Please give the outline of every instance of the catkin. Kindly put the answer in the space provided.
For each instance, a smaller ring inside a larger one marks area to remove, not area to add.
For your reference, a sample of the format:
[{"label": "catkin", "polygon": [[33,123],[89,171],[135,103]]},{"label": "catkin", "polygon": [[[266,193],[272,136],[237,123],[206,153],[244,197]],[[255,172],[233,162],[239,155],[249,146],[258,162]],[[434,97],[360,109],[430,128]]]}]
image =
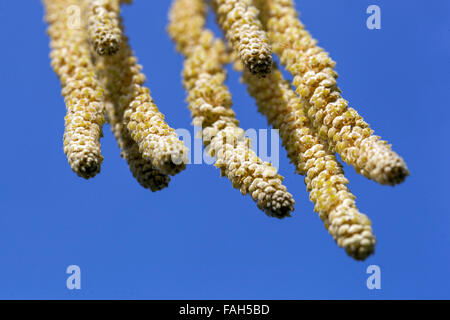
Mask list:
[{"label": "catkin", "polygon": [[140,72],[142,68],[138,63],[128,43],[128,40],[122,31],[121,49],[114,55],[103,57],[106,68],[109,68],[110,77],[109,80],[114,83],[116,90],[120,96],[117,98],[120,110],[123,110],[123,121],[131,137],[137,144],[141,153],[143,158],[150,161],[153,168],[157,169],[163,174],[174,175],[185,169],[187,161],[187,149],[177,136],[174,129],[165,122],[163,114],[159,112],[150,95],[150,90],[143,85],[146,79],[144,74]]},{"label": "catkin", "polygon": [[[245,133],[243,129],[239,128],[238,122],[232,109],[231,95],[224,83],[226,76],[223,64],[227,57],[225,45],[221,40],[215,39],[210,31],[203,29],[205,12],[203,1],[199,0],[176,0],[171,8],[169,32],[182,53],[187,54],[184,65],[183,76],[183,83],[188,93],[188,101],[194,124],[202,127],[202,134],[206,148],[209,154],[216,158],[215,166],[221,169],[221,176],[227,176],[232,182],[233,187],[240,189],[242,194],[250,194],[260,209],[270,216],[281,218],[288,216],[293,209],[294,201],[291,194],[286,191],[286,187],[282,185],[282,178],[271,164],[262,161],[250,148],[250,140],[244,137]],[[185,36],[183,32],[190,25],[193,33],[200,35],[196,38]],[[187,14],[183,9],[189,7],[196,8]]]},{"label": "catkin", "polygon": [[163,174],[158,170],[156,170],[148,160],[142,158],[142,156],[137,145],[129,135],[128,130],[123,126],[122,119],[118,113],[113,103],[106,103],[106,108],[109,122],[113,133],[121,150],[121,155],[127,162],[131,172],[141,186],[154,192],[166,188],[169,184],[171,178],[167,175]]},{"label": "catkin", "polygon": [[[248,91],[254,98],[258,107],[258,111],[265,115],[269,123],[279,130],[281,139],[291,161],[296,167],[296,171],[300,174],[305,175],[305,181],[310,199],[315,205],[315,209],[318,213],[326,228],[339,246],[344,248],[349,255],[358,260],[363,260],[373,253],[376,240],[373,234],[370,221],[366,215],[360,213],[355,204],[355,197],[347,187],[348,181],[345,177],[341,166],[335,157],[319,139],[317,135],[311,127],[310,121],[304,113],[300,99],[293,90],[288,81],[284,79],[281,73],[274,64],[272,73],[263,79],[259,78],[244,70],[242,80],[247,86]],[[244,69],[237,65],[237,69]]]},{"label": "catkin", "polygon": [[177,51],[186,56],[190,55],[197,46],[200,38],[204,32],[205,16],[207,12],[207,7],[205,1],[194,0],[192,1],[187,0],[179,1],[173,0],[171,9],[169,11],[169,20],[170,22],[167,28],[169,34],[175,43]]},{"label": "catkin", "polygon": [[87,13],[89,41],[99,56],[100,55],[113,55],[119,50],[121,42],[121,30],[119,26],[120,0],[81,0],[88,2],[88,15]]},{"label": "catkin", "polygon": [[249,69],[251,73],[263,76],[270,73],[272,64],[272,53],[268,38],[258,18],[258,11],[250,0],[212,0],[213,7],[216,13],[217,20],[224,32],[233,49],[235,49],[244,65]]},{"label": "catkin", "polygon": [[123,116],[125,105],[120,103],[121,92],[120,83],[120,72],[115,65],[105,65],[105,59],[99,56],[95,64],[97,73],[105,89],[105,105],[109,123],[112,131],[117,141],[121,151],[121,155],[127,162],[131,172],[141,186],[154,192],[166,188],[170,181],[170,177],[162,173],[153,167],[150,161],[143,158],[138,146],[136,142],[131,137],[123,121]]},{"label": "catkin", "polygon": [[292,0],[254,0],[261,12],[261,19],[270,39],[275,53],[279,56],[281,61],[294,77],[293,83],[299,96],[304,109],[321,138],[328,141],[330,148],[338,152],[341,156],[342,160],[351,165],[361,174],[381,184],[394,185],[402,182],[409,173],[406,165],[402,158],[391,150],[391,146],[377,136],[373,135],[373,131],[358,113],[352,108],[348,108],[348,102],[341,97],[340,91],[336,84],[337,74],[334,70],[335,63],[324,50],[316,45],[317,41],[312,38],[300,21]]},{"label": "catkin", "polygon": [[103,93],[96,77],[94,68],[91,61],[86,32],[80,18],[81,10],[79,1],[71,0],[43,0],[46,10],[46,20],[49,24],[48,33],[50,37],[51,56],[51,63],[54,70],[60,79],[67,112],[65,119],[64,150],[73,171],[79,176],[87,179],[93,177],[100,172],[100,167],[103,159],[100,148],[100,139],[104,122],[104,114]]}]

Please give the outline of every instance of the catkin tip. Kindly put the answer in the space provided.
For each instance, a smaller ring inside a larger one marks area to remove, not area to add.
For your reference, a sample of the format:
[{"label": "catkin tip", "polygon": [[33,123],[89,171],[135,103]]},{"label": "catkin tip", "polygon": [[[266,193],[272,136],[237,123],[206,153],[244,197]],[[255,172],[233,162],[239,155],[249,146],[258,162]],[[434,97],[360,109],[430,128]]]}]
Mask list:
[{"label": "catkin tip", "polygon": [[372,141],[370,137],[362,144],[363,148],[358,160],[355,162],[360,169],[360,172],[364,175],[383,185],[389,185],[393,186],[403,182],[409,174],[409,171],[403,158],[393,151],[390,148],[384,141]]},{"label": "catkin tip", "polygon": [[344,248],[348,255],[356,260],[360,261],[364,260],[375,252],[376,239],[373,232],[370,221],[366,215],[361,213],[354,207],[347,207],[344,203],[329,213],[328,220],[329,224],[327,229],[333,236],[338,246]]},{"label": "catkin tip", "polygon": [[364,246],[356,246],[354,247],[350,247],[346,248],[346,251],[348,255],[358,261],[363,261],[373,254],[374,254],[375,250],[374,246],[362,247]]},{"label": "catkin tip", "polygon": [[266,209],[265,211],[266,215],[270,217],[281,219],[283,219],[287,217],[292,217],[291,214],[291,213],[294,209],[293,208],[293,204],[289,203],[279,208],[273,209],[274,208]]},{"label": "catkin tip", "polygon": [[173,162],[169,160],[161,164],[158,168],[161,172],[168,175],[172,175],[172,176],[177,174],[184,170],[185,170],[186,166],[185,163],[178,164]]},{"label": "catkin tip", "polygon": [[120,0],[93,0],[89,3],[88,22],[88,28],[89,40],[97,54],[101,55],[113,55],[119,51],[121,43],[121,30],[119,26]]},{"label": "catkin tip", "polygon": [[214,0],[212,4],[216,14],[218,23],[222,28],[231,46],[239,56],[241,60],[248,70],[253,74],[263,77],[271,72],[272,60],[272,50],[266,33],[263,29],[260,21],[258,17],[259,12],[250,0],[246,0],[234,1],[236,0]]},{"label": "catkin tip", "polygon": [[247,64],[246,65],[246,66],[250,72],[254,75],[261,76],[259,77],[264,77],[271,73],[272,69],[273,61],[271,56],[270,56],[258,61],[253,63]]},{"label": "catkin tip", "polygon": [[140,176],[135,176],[135,177],[141,186],[147,189],[149,189],[153,192],[156,192],[164,189],[169,186],[170,181],[170,177],[167,175],[161,173],[157,170],[153,169],[149,170],[146,173],[145,171],[141,169]]},{"label": "catkin tip", "polygon": [[98,157],[89,156],[89,155],[78,160],[74,163],[71,165],[72,169],[78,176],[83,178],[85,179],[89,179],[95,177],[100,171],[102,159],[102,157],[98,158]]},{"label": "catkin tip", "polygon": [[[150,186],[150,190],[153,192],[156,192],[165,189],[167,187],[168,187],[170,180],[164,179],[160,179],[156,181],[154,185]],[[166,177],[168,176],[163,176]]]},{"label": "catkin tip", "polygon": [[158,169],[162,174],[171,175],[175,175],[183,171],[186,167],[188,150],[180,140],[174,136],[163,136],[159,138],[158,144],[154,144],[153,148],[143,148],[142,151],[144,158],[149,159],[153,163],[154,167]]},{"label": "catkin tip", "polygon": [[410,175],[410,173],[404,161],[399,161],[398,165],[385,169],[385,174],[386,180],[380,183],[393,186],[402,183],[406,178],[406,177]]},{"label": "catkin tip", "polygon": [[277,191],[273,195],[268,194],[267,197],[271,200],[263,202],[263,206],[264,206],[263,210],[267,216],[282,219],[287,217],[291,217],[291,214],[294,210],[294,206],[295,202],[290,193]]}]

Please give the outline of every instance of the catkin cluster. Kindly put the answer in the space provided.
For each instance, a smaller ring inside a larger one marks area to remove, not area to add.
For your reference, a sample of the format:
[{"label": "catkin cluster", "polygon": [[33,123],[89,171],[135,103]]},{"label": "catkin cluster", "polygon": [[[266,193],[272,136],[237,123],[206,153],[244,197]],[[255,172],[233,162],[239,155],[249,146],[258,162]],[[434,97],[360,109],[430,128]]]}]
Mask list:
[{"label": "catkin cluster", "polygon": [[134,55],[128,43],[128,38],[122,33],[121,48],[115,55],[102,57],[109,74],[108,80],[117,95],[117,101],[118,107],[123,113],[123,123],[126,127],[131,137],[137,144],[143,158],[150,161],[153,167],[159,170],[162,174],[174,175],[185,169],[187,150],[183,143],[178,138],[174,129],[167,124],[164,119],[164,115],[159,111],[150,95],[150,90],[143,85],[146,79],[144,74],[141,72],[142,66],[137,63],[137,59]]},{"label": "catkin cluster", "polygon": [[267,32],[275,53],[279,55],[281,61],[295,78],[293,82],[301,99],[302,105],[321,138],[327,141],[330,147],[341,155],[342,160],[353,166],[361,174],[382,184],[393,185],[402,182],[409,173],[405,163],[402,158],[392,151],[390,146],[378,136],[373,135],[373,131],[356,110],[348,107],[348,102],[342,98],[336,83],[337,74],[334,70],[335,63],[324,50],[316,45],[317,41],[312,38],[300,21],[292,0],[254,0],[261,12],[261,19]]},{"label": "catkin cluster", "polygon": [[[75,0],[45,0],[46,19],[49,24],[48,32],[50,39],[52,65],[61,80],[63,94],[67,108],[64,139],[64,151],[73,170],[81,177],[90,178],[98,173],[103,159],[100,152],[100,139],[106,111],[113,132],[118,141],[123,156],[127,161],[133,174],[141,185],[153,191],[159,190],[167,186],[169,179],[168,175],[174,175],[185,168],[187,150],[176,134],[174,129],[170,128],[152,100],[149,89],[143,86],[146,77],[140,72],[141,68],[128,45],[128,40],[123,33],[119,15],[119,1]],[[105,16],[115,19],[114,30],[106,33],[108,38],[113,34],[119,35],[118,41],[108,42],[122,44],[114,50],[115,55],[104,55],[92,39],[92,24],[94,20],[98,30],[109,30],[110,21],[98,18],[104,16],[104,10],[114,12]],[[89,44],[94,44],[91,52]],[[96,17],[93,13],[100,13]]]},{"label": "catkin cluster", "polygon": [[[260,209],[270,216],[281,218],[288,216],[293,209],[294,201],[291,195],[282,184],[282,178],[274,167],[258,158],[250,147],[250,140],[244,137],[245,133],[243,129],[239,128],[238,122],[232,109],[231,95],[224,84],[226,73],[222,65],[227,57],[226,49],[222,41],[214,38],[211,32],[203,29],[205,9],[201,0],[177,0],[171,9],[169,31],[172,37],[177,43],[179,50],[186,55],[183,73],[184,85],[188,93],[188,100],[194,124],[202,127],[202,133],[205,145],[210,155],[216,158],[215,166],[220,168],[222,175],[228,177],[232,182],[233,187],[240,189],[242,194],[250,194]],[[183,31],[187,27],[195,24],[197,30],[192,31],[200,37],[184,37]],[[185,10],[190,7],[189,15]]]},{"label": "catkin cluster", "polygon": [[241,60],[251,73],[263,76],[270,73],[272,64],[272,54],[268,38],[262,27],[258,17],[258,11],[250,0],[213,0],[212,3],[217,16],[217,21],[221,26],[225,33],[226,37],[238,54]]},{"label": "catkin cluster", "polygon": [[61,81],[62,91],[67,109],[67,114],[65,118],[64,151],[73,170],[79,176],[87,179],[93,177],[100,172],[100,167],[103,159],[100,148],[100,138],[102,134],[102,127],[105,120],[104,116],[103,91],[97,79],[93,65],[91,61],[87,36],[82,23],[70,16],[71,10],[67,9],[79,5],[79,1],[73,0],[43,0],[46,7],[46,20],[49,24],[48,31],[51,41],[50,40],[52,66]]},{"label": "catkin cluster", "polygon": [[151,162],[143,158],[138,146],[129,134],[129,132],[123,124],[123,118],[121,115],[120,108],[115,103],[118,101],[112,97],[111,101],[106,102],[106,109],[108,117],[108,122],[121,150],[121,155],[127,162],[132,174],[141,186],[154,192],[168,187],[171,178],[167,175],[154,168]]},{"label": "catkin cluster", "polygon": [[162,173],[153,167],[151,161],[143,158],[138,146],[136,142],[132,139],[123,119],[124,112],[127,106],[122,99],[123,91],[121,76],[121,70],[114,64],[108,63],[107,59],[103,57],[99,57],[96,61],[95,67],[101,81],[105,89],[105,105],[109,124],[121,151],[121,156],[126,160],[133,175],[136,179],[144,188],[149,189],[154,192],[162,189],[168,186],[171,178],[167,175]]},{"label": "catkin cluster", "polygon": [[[356,260],[363,260],[373,253],[376,241],[368,217],[359,212],[340,163],[336,158],[335,153],[366,177],[385,185],[394,185],[402,182],[409,173],[405,163],[369,126],[340,94],[334,62],[305,29],[299,19],[292,0],[173,0],[169,15],[168,31],[178,50],[184,57],[183,80],[193,124],[202,128],[201,134],[207,154],[215,158],[215,165],[243,195],[248,194],[268,216],[280,218],[291,216],[295,202],[283,183],[283,178],[271,164],[261,160],[251,148],[251,143],[233,112],[231,95],[224,83],[226,79],[225,64],[234,61],[236,69],[243,72],[242,79],[261,112],[272,126],[279,130],[282,142],[297,173],[305,176],[304,180],[315,210],[338,245]],[[52,66],[60,79],[67,112],[65,119],[64,150],[73,171],[79,176],[88,179],[99,173],[103,158],[100,149],[103,123],[107,120],[133,176],[145,188],[155,191],[168,187],[170,176],[185,170],[188,152],[155,104],[145,83],[146,79],[126,37],[120,14],[120,5],[132,0],[44,0],[50,40]],[[208,3],[210,3],[227,41],[228,46],[205,27]],[[293,77],[292,86],[282,75],[272,58],[272,49]]]},{"label": "catkin cluster", "polygon": [[[291,161],[296,167],[298,173],[305,176],[305,183],[310,194],[311,201],[315,204],[315,208],[324,224],[339,246],[344,248],[348,254],[358,260],[363,260],[374,252],[375,241],[370,222],[366,215],[360,213],[355,204],[355,197],[347,188],[348,181],[345,177],[341,166],[335,157],[320,140],[312,128],[309,120],[304,113],[300,99],[292,89],[288,81],[284,79],[279,70],[274,65],[272,73],[265,78],[261,79],[244,70],[242,80],[246,83],[249,94],[255,98],[259,111],[267,117],[269,123],[279,130],[281,139]],[[241,69],[237,64],[237,69]]]}]

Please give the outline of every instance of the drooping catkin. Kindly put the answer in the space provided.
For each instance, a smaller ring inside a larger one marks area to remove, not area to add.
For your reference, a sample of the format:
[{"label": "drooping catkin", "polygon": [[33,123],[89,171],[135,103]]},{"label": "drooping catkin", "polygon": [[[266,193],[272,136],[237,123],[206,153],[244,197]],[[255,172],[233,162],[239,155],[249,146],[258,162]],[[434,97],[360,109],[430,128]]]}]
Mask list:
[{"label": "drooping catkin", "polygon": [[143,159],[138,147],[129,135],[128,130],[123,125],[122,120],[117,113],[113,103],[107,101],[106,108],[111,129],[116,139],[121,150],[121,155],[127,162],[131,172],[141,186],[154,192],[166,188],[169,184],[171,178],[167,175],[163,174],[158,170],[156,170],[148,160]]},{"label": "drooping catkin", "polygon": [[254,0],[261,12],[260,17],[267,32],[275,53],[279,56],[281,61],[294,77],[294,84],[301,99],[302,104],[309,118],[321,137],[329,142],[329,146],[340,154],[343,160],[354,167],[361,174],[382,184],[393,185],[400,183],[405,179],[409,172],[405,163],[401,157],[391,150],[390,146],[378,136],[373,135],[373,131],[358,113],[352,108],[348,108],[348,102],[342,98],[336,83],[337,74],[334,70],[335,63],[322,48],[316,45],[317,41],[312,38],[300,21],[292,0]]},{"label": "drooping catkin", "polygon": [[[177,43],[177,48],[186,56],[183,73],[183,83],[188,93],[188,100],[194,124],[202,127],[202,134],[206,148],[209,154],[216,158],[215,166],[220,168],[222,176],[227,176],[232,182],[233,187],[240,189],[242,194],[250,194],[260,209],[270,216],[281,218],[288,216],[293,209],[294,201],[291,195],[282,184],[282,178],[271,164],[262,161],[250,148],[250,140],[244,137],[245,133],[243,129],[239,128],[238,122],[232,109],[231,95],[224,83],[226,73],[222,65],[227,56],[225,46],[221,40],[215,39],[210,31],[203,29],[204,23],[204,4],[202,0],[176,0],[171,8],[169,33]],[[183,32],[188,25],[193,33],[200,37],[187,37]],[[187,14],[183,9],[194,8]]]},{"label": "drooping catkin", "polygon": [[105,105],[109,124],[121,151],[121,155],[127,162],[131,172],[141,186],[154,192],[166,188],[170,181],[170,177],[162,173],[158,170],[154,168],[149,160],[143,158],[138,146],[136,142],[131,137],[123,121],[123,117],[125,105],[120,103],[121,94],[121,90],[120,86],[121,82],[119,78],[121,72],[113,65],[109,65],[105,68],[105,59],[102,57],[98,57],[95,65],[97,73],[105,89]]},{"label": "drooping catkin", "polygon": [[[142,66],[137,63],[137,58],[134,56],[124,32],[122,32],[121,49],[113,56],[103,56],[105,68],[109,69],[109,81],[113,83],[117,93],[121,96],[117,99],[119,103],[118,109],[123,110],[123,121],[128,130],[131,137],[137,144],[141,153],[143,158],[151,162],[152,166],[163,174],[174,175],[185,169],[186,165],[187,150],[182,141],[179,140],[174,129],[167,124],[164,119],[164,115],[159,111],[150,95],[150,90],[143,85],[146,79],[144,74],[140,72]],[[118,24],[122,27],[122,23]]]},{"label": "drooping catkin", "polygon": [[73,171],[79,176],[87,179],[93,177],[100,172],[100,167],[103,159],[100,148],[100,139],[104,122],[104,114],[103,93],[95,74],[94,68],[91,61],[87,37],[82,21],[79,17],[73,17],[72,14],[81,14],[80,1],[70,0],[43,0],[46,10],[46,20],[49,24],[48,33],[50,37],[51,56],[51,63],[54,70],[60,79],[67,112],[65,119],[64,150]]},{"label": "drooping catkin", "polygon": [[258,11],[252,3],[252,0],[212,0],[213,7],[216,13],[217,20],[224,32],[233,49],[235,49],[244,65],[249,69],[251,73],[263,76],[270,73],[272,64],[272,53],[268,38],[258,18]]},{"label": "drooping catkin", "polygon": [[120,3],[124,1],[118,0],[81,0],[88,2],[88,12],[87,16],[88,24],[89,40],[98,55],[113,55],[119,50],[121,41],[121,30],[119,26]]},{"label": "drooping catkin", "polygon": [[310,194],[310,200],[315,204],[315,208],[324,224],[339,246],[344,248],[349,255],[358,260],[364,260],[374,252],[375,240],[369,219],[357,209],[354,196],[347,187],[348,181],[345,177],[341,166],[335,157],[320,140],[312,128],[309,120],[304,113],[300,99],[293,90],[288,81],[284,79],[281,73],[274,64],[272,73],[263,79],[259,78],[244,70],[242,80],[247,86],[248,91],[255,99],[259,112],[265,115],[269,123],[279,130],[281,139],[291,161],[296,167],[297,172],[305,176],[305,183]]}]

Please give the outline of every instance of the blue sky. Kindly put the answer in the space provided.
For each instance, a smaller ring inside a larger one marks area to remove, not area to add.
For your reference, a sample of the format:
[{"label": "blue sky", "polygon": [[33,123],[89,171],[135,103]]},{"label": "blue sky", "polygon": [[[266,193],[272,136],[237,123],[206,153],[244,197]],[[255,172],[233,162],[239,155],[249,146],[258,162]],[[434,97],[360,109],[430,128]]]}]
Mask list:
[{"label": "blue sky", "polygon": [[[297,1],[302,20],[307,28],[337,63],[339,83],[344,95],[379,135],[388,140],[408,164],[411,174],[404,184],[393,188],[376,184],[355,173],[354,168],[344,167],[360,210],[371,218],[378,243],[375,255],[363,262],[354,261],[338,248],[313,209],[301,176],[295,174],[283,148],[280,155],[280,173],[285,176],[285,184],[296,199],[296,210],[292,218],[281,220],[268,218],[257,209],[250,197],[244,197],[211,165],[192,165],[173,179],[168,189],[155,193],[143,189],[132,177],[107,125],[104,129],[102,152],[105,158],[100,175],[88,181],[78,178],[70,169],[62,149],[65,108],[58,79],[50,67],[48,43],[41,2],[34,0],[2,1],[0,5],[0,21],[2,36],[0,83],[2,118],[0,132],[2,136],[0,198],[0,298],[7,299],[287,299],[384,299],[449,298],[450,242],[449,169],[448,96],[450,85],[450,2],[445,0],[423,1],[357,1],[309,0]],[[172,127],[192,129],[180,77],[182,62],[166,32],[168,0],[149,1],[135,0],[135,4],[123,10],[128,35],[146,75],[156,103]],[[266,120],[259,114],[236,73],[230,70],[228,84],[233,95],[235,110],[243,128],[267,129]],[[366,29],[366,8],[372,4],[380,5],[382,15],[382,30]],[[80,266],[82,290],[66,289],[66,267],[74,264]],[[370,264],[381,267],[381,290],[368,290],[366,269]]]}]

